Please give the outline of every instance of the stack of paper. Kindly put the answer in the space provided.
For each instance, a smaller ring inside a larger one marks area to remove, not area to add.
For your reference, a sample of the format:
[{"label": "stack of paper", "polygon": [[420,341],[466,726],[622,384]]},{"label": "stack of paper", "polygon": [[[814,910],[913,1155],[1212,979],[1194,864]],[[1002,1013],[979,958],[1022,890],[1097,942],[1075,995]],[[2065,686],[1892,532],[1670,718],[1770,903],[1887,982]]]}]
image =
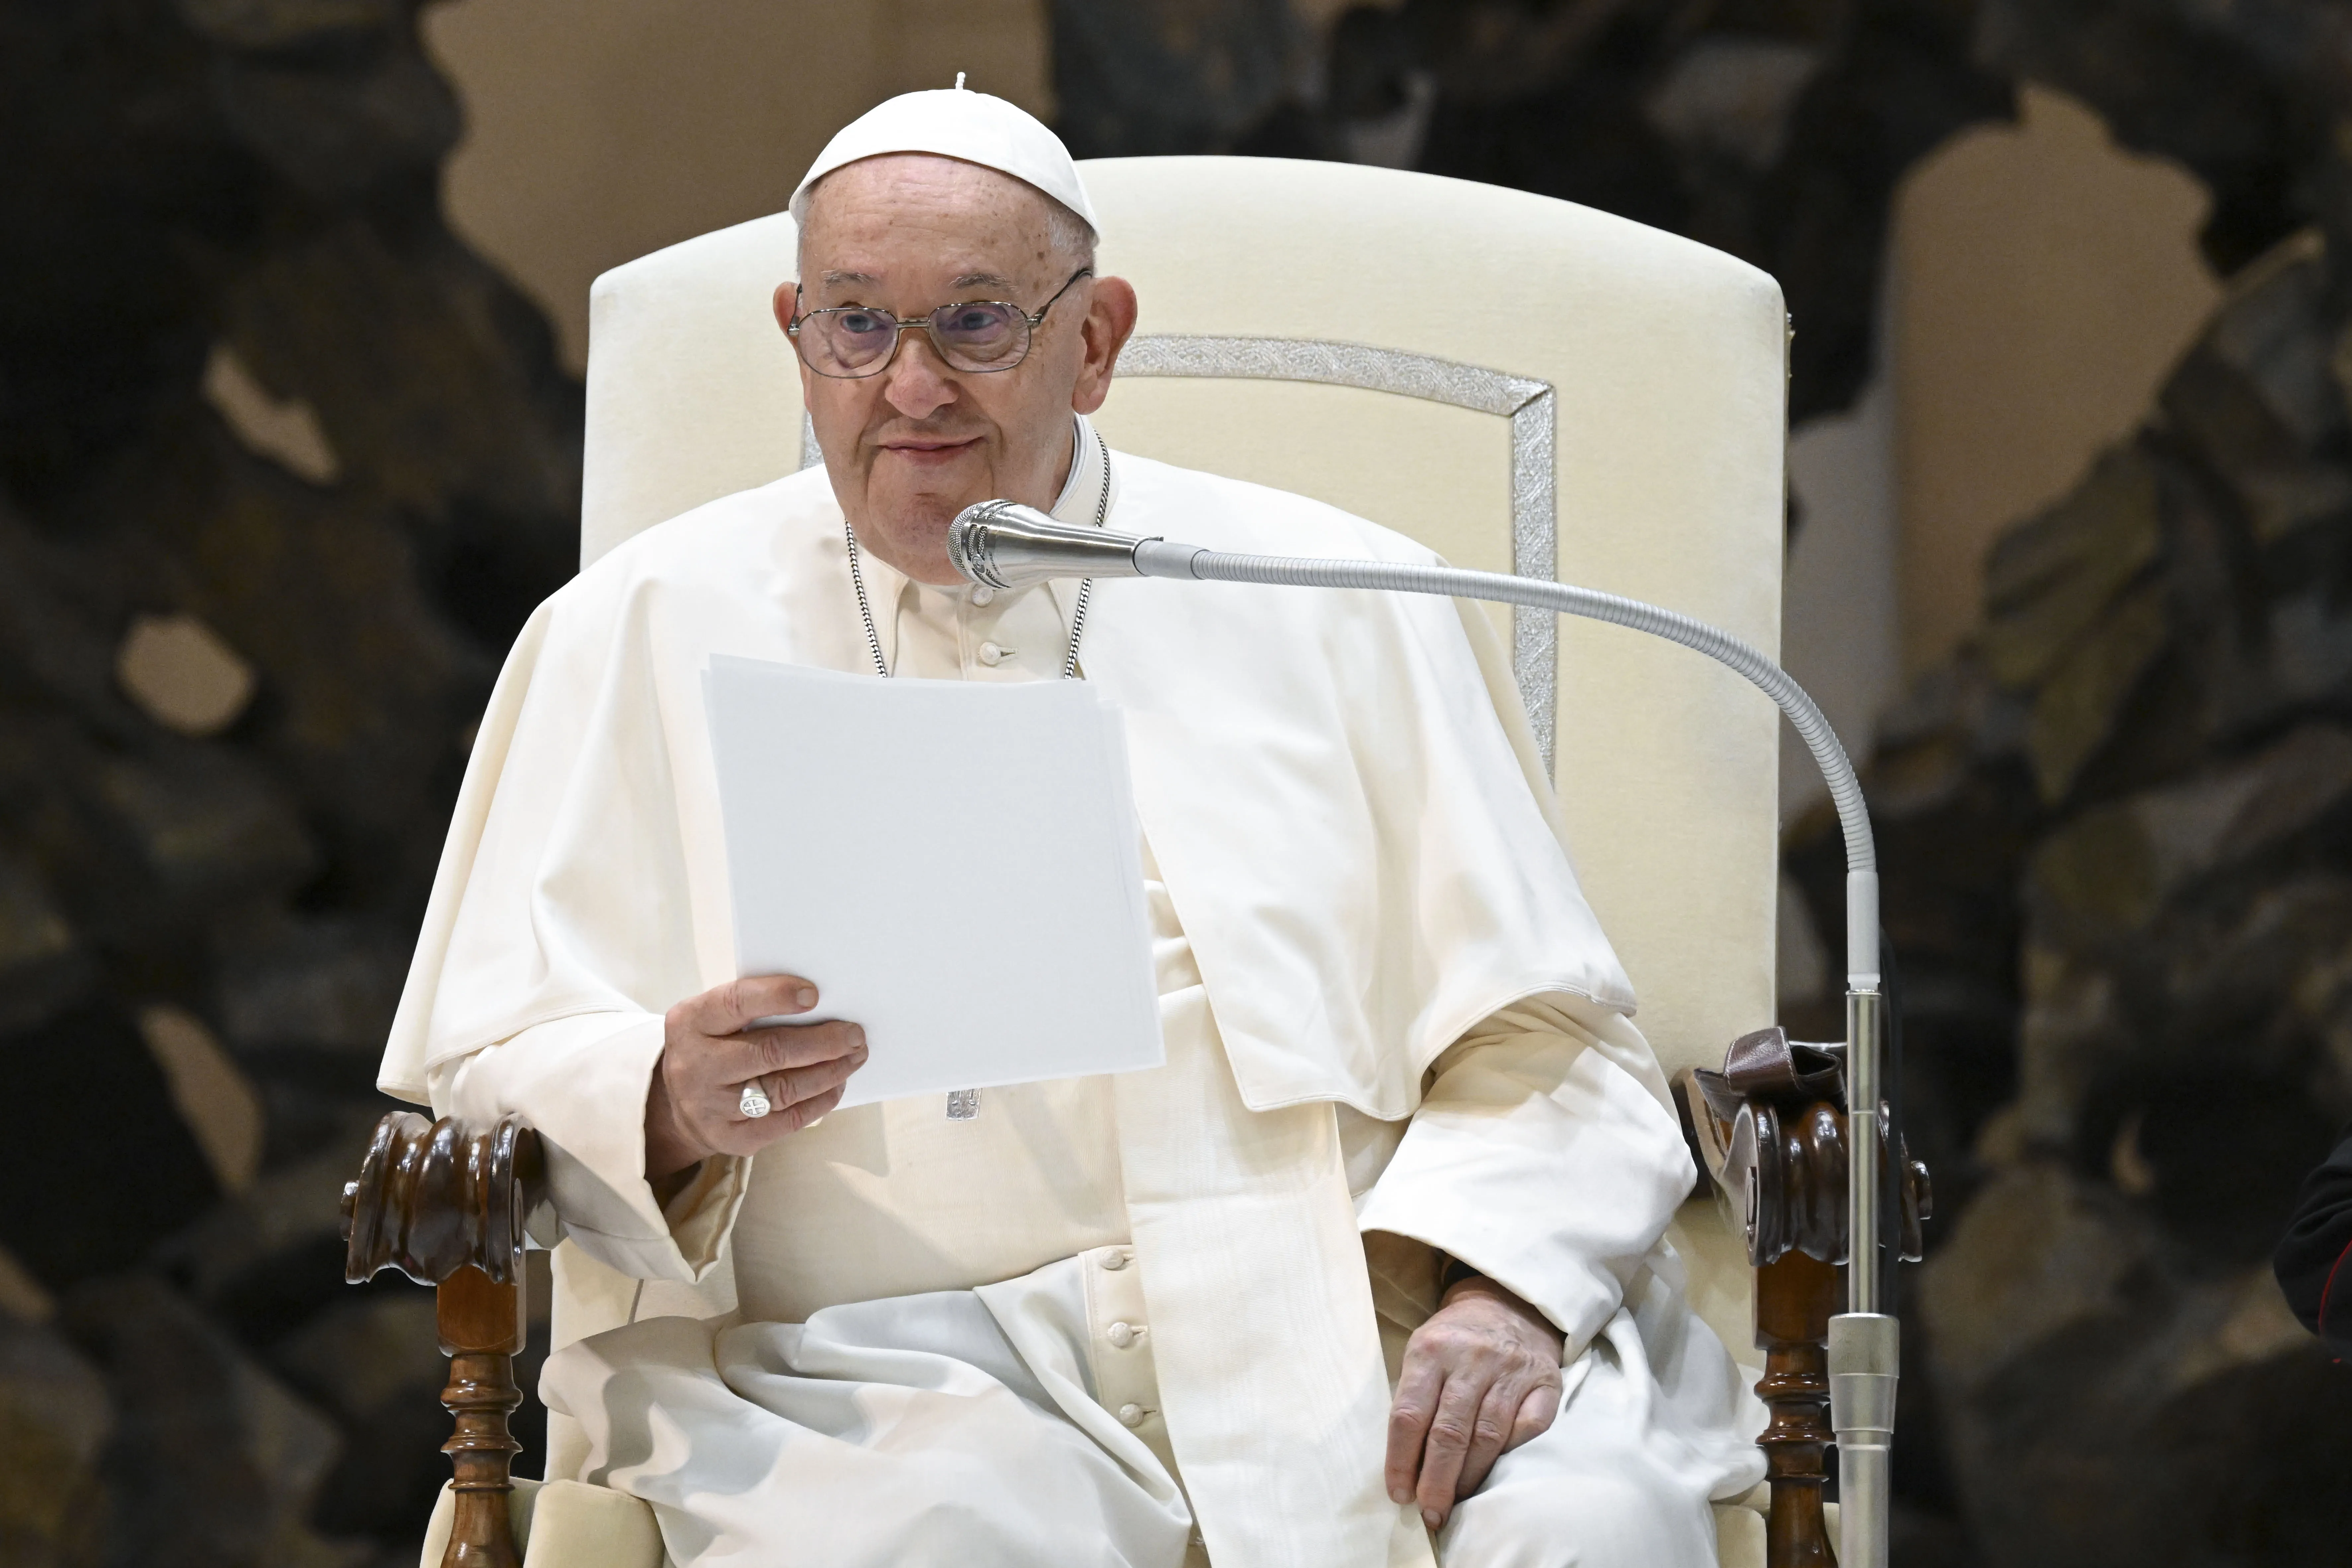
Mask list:
[{"label": "stack of paper", "polygon": [[1135,819],[1119,716],[1089,683],[1064,680],[1002,684],[875,679],[721,655],[705,674],[705,690],[726,835],[739,973],[805,976],[820,988],[820,1008],[798,1022],[851,1019],[866,1028],[870,1059],[850,1080],[842,1105],[1158,1066],[1163,1061]]}]

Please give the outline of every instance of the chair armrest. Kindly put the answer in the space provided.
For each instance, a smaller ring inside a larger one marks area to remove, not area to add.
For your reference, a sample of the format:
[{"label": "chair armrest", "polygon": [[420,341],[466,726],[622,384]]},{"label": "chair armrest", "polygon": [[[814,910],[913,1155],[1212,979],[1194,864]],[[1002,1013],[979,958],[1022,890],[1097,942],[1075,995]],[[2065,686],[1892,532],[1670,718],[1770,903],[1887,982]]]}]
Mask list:
[{"label": "chair armrest", "polygon": [[511,1528],[511,1457],[520,1447],[509,1431],[509,1415],[523,1400],[513,1378],[512,1356],[524,1347],[524,1220],[546,1197],[543,1155],[537,1134],[516,1116],[479,1129],[446,1118],[435,1122],[413,1112],[392,1112],[378,1122],[358,1178],[344,1186],[341,1204],[347,1282],[362,1283],[387,1268],[436,1289],[440,1348],[451,1360],[451,1380],[441,1400],[455,1418],[455,1433],[444,1448],[452,1458],[455,1517],[442,1568],[521,1568]]},{"label": "chair armrest", "polygon": [[1765,1370],[1756,1390],[1771,1415],[1759,1443],[1766,1454],[1770,1506],[1761,1531],[1727,1514],[1717,1516],[1727,1563],[1736,1555],[1762,1568],[1834,1568],[1823,1502],[1830,1430],[1826,1343],[1844,1248],[1844,1102],[1841,1072],[1796,1052],[1777,1028],[1745,1036],[1729,1048],[1722,1072],[1688,1068],[1674,1081],[1675,1099],[1695,1160],[1721,1196],[1727,1217],[1742,1232],[1753,1274],[1753,1344],[1765,1352]]}]

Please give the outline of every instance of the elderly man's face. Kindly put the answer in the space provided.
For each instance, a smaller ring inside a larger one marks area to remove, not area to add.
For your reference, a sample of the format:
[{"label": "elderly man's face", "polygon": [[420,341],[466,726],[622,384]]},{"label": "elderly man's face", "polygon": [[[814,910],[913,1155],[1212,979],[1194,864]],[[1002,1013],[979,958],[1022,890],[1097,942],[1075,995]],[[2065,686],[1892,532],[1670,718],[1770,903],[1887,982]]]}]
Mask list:
[{"label": "elderly man's face", "polygon": [[[1027,355],[1013,370],[973,374],[948,365],[920,329],[907,330],[887,370],[857,380],[819,376],[802,364],[803,393],[834,489],[862,544],[918,581],[959,582],[944,549],[947,526],[964,507],[1000,497],[1043,508],[1054,501],[1072,462],[1070,414],[1098,408],[1137,312],[1133,290],[1120,279],[1083,279],[1064,293],[1034,331]],[[774,303],[780,323],[809,310],[862,304],[910,322],[950,302],[1003,300],[1034,315],[1085,261],[1049,244],[1046,200],[1025,184],[990,169],[946,158],[904,153],[860,161],[830,174],[815,191],[801,250],[803,283],[780,286]]]}]

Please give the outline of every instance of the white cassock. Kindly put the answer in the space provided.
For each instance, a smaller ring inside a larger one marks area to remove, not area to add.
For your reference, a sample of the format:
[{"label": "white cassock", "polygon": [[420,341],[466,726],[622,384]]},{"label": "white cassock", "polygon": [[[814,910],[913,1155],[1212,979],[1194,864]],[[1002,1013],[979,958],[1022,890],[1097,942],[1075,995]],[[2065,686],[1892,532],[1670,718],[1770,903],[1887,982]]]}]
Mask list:
[{"label": "white cassock", "polygon": [[[1412,596],[1121,581],[1098,583],[1081,648],[1083,672],[1118,701],[1129,727],[1168,1065],[1152,1071],[987,1090],[968,1121],[931,1096],[844,1110],[747,1160],[711,1160],[664,1209],[643,1177],[642,1113],[668,1005],[733,976],[723,848],[698,679],[714,652],[870,672],[836,502],[820,469],[703,506],[623,545],[554,595],[525,627],[485,718],[382,1078],[385,1090],[473,1119],[520,1111],[545,1137],[560,1221],[548,1474],[621,1488],[653,1503],[677,1563],[824,1563],[1314,1568],[1377,1563],[1510,1568],[1712,1563],[1710,1504],[1755,1484],[1761,1412],[1720,1344],[1688,1309],[1664,1229],[1694,1175],[1656,1062],[1629,1019],[1631,989],[1578,890],[1499,644],[1476,609]],[[1434,1542],[1381,1485],[1391,1378],[1405,1336],[1433,1308],[1442,1251],[1508,1285],[1566,1335],[1566,1401],[1549,1432],[1506,1456]],[[1108,486],[1111,526],[1260,552],[1430,559],[1412,542],[1314,501],[1118,454],[1104,468],[1084,419],[1057,516],[1086,522]],[[1048,679],[1063,664],[1075,584],[1003,594],[915,584],[867,553],[862,563],[886,657],[900,677]],[[906,823],[944,856],[974,853],[946,824]]]}]

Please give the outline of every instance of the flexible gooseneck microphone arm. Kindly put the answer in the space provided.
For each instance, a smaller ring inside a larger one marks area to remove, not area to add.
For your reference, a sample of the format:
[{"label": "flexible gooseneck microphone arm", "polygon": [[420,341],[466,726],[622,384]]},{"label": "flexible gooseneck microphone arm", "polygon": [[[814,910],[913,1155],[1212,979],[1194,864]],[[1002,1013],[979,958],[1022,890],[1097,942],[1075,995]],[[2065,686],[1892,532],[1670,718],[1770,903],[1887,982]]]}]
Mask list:
[{"label": "flexible gooseneck microphone arm", "polygon": [[1841,1562],[1846,1568],[1886,1568],[1891,1475],[1889,1466],[1899,1352],[1898,1321],[1882,1309],[1882,1129],[1878,1116],[1886,1015],[1880,972],[1877,869],[1873,833],[1854,769],[1828,721],[1807,692],[1759,650],[1727,632],[1660,606],[1577,586],[1501,574],[1397,563],[1244,555],[1066,524],[1031,508],[998,500],[969,508],[950,526],[947,544],[953,565],[969,581],[1003,591],[1057,577],[1126,576],[1418,593],[1531,606],[1626,626],[1698,651],[1736,671],[1770,697],[1802,737],[1827,784],[1843,828],[1847,861],[1847,1034],[1849,1179],[1848,1311],[1831,1320],[1828,1366],[1840,1459]]}]

